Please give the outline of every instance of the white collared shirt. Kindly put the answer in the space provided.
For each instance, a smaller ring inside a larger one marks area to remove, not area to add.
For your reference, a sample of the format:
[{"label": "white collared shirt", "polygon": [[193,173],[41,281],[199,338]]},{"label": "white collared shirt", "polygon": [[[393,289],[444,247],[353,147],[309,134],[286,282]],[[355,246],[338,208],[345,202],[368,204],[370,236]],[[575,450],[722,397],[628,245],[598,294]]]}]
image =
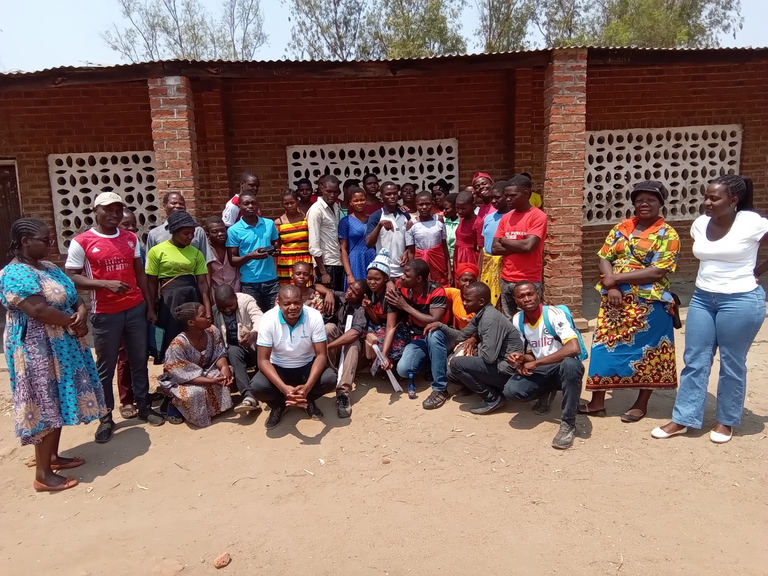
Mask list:
[{"label": "white collared shirt", "polygon": [[309,253],[314,257],[322,257],[324,265],[331,266],[341,266],[340,247],[338,236],[338,226],[340,218],[340,209],[337,202],[331,207],[320,197],[310,208],[307,213],[307,217],[309,240]]},{"label": "white collared shirt", "polygon": [[315,359],[314,343],[326,342],[326,334],[323,319],[320,312],[306,306],[302,308],[302,314],[294,328],[286,323],[278,305],[263,314],[259,326],[257,345],[271,348],[270,362],[274,365],[286,368],[304,367]]}]

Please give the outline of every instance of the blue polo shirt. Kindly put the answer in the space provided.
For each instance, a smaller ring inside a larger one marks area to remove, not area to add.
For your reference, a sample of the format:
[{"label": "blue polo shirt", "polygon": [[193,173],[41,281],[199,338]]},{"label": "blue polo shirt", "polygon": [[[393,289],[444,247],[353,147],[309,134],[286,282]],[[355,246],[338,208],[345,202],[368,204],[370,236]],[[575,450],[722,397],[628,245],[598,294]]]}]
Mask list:
[{"label": "blue polo shirt", "polygon": [[[257,249],[272,246],[272,242],[276,241],[279,236],[273,221],[260,216],[255,226],[250,226],[242,218],[228,229],[226,247],[237,247],[241,257]],[[277,278],[276,268],[272,255],[264,259],[250,260],[240,268],[240,282],[251,283],[266,282]]]}]

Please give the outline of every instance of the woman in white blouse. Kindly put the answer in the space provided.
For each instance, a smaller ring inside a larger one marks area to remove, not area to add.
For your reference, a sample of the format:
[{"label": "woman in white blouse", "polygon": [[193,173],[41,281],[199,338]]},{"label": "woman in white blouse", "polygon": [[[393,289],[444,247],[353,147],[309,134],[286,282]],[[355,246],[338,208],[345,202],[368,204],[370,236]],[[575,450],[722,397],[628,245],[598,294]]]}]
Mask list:
[{"label": "woman in white blouse", "polygon": [[717,392],[717,422],[710,434],[711,442],[724,443],[731,439],[733,428],[741,423],[745,398],[747,372],[746,361],[747,353],[765,318],[765,292],[756,279],[768,269],[768,261],[755,267],[760,244],[768,242],[768,220],[753,212],[752,182],[749,178],[737,175],[726,175],[713,180],[707,188],[703,205],[705,214],[696,219],[690,232],[694,240],[693,253],[700,261],[695,290],[688,310],[684,358],[685,366],[682,373],[671,422],[652,431],[653,438],[666,438],[687,432],[688,427],[702,428],[708,382],[715,351],[720,349],[720,371]]}]

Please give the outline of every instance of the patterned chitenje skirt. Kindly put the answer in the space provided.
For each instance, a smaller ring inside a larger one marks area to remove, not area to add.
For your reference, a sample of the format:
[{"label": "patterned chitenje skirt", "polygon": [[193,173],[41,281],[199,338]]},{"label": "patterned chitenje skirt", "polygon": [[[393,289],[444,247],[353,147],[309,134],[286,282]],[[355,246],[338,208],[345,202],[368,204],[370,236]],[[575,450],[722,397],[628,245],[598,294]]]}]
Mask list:
[{"label": "patterned chitenje skirt", "polygon": [[[222,413],[231,408],[233,404],[228,386],[183,384],[170,387],[162,387],[165,394],[171,396],[173,404],[181,413],[187,422],[201,428],[210,426],[212,422],[212,417]],[[207,371],[206,376],[212,378],[220,377],[221,373],[218,368],[214,366]]]},{"label": "patterned chitenje skirt", "polygon": [[669,304],[637,298],[630,294],[624,294],[622,307],[608,305],[607,296],[603,295],[591,351],[586,389],[596,391],[620,389],[676,389],[677,379],[673,321],[672,316],[668,311]]},{"label": "patterned chitenje skirt", "polygon": [[501,295],[501,286],[500,281],[502,269],[502,256],[496,256],[490,255],[483,250],[483,268],[481,274],[480,281],[486,284],[491,289],[491,303],[495,308]]}]

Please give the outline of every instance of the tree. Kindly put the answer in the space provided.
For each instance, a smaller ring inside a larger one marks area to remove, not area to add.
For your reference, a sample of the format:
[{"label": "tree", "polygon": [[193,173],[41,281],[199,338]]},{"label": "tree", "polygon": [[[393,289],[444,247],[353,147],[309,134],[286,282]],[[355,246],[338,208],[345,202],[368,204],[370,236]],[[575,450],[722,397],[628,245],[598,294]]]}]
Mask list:
[{"label": "tree", "polygon": [[113,30],[103,32],[101,36],[105,43],[127,60],[134,62],[168,59],[213,60],[251,60],[257,49],[266,42],[267,37],[263,30],[263,17],[258,0],[225,0],[218,20],[211,16],[199,0],[118,0],[123,18],[128,22],[123,28],[113,23]]},{"label": "tree", "polygon": [[532,20],[543,38],[544,46],[551,47],[597,44],[594,28],[598,20],[599,9],[595,4],[601,0],[535,0],[535,12]]},{"label": "tree", "polygon": [[466,44],[460,32],[461,27],[460,18],[464,0],[375,0],[367,19],[367,32],[363,50],[369,57],[383,57],[391,59],[428,57],[438,55],[458,54],[466,52]]},{"label": "tree", "polygon": [[476,31],[478,37],[483,39],[485,52],[500,52],[520,50],[528,47],[527,37],[529,24],[533,16],[534,7],[531,0],[477,0],[476,3],[479,15],[479,25]]},{"label": "tree", "polygon": [[368,4],[365,0],[291,0],[290,4],[291,16],[294,23],[291,31],[292,37],[289,47],[295,57],[302,59],[306,57],[310,59],[350,60],[362,57],[362,39]]}]

